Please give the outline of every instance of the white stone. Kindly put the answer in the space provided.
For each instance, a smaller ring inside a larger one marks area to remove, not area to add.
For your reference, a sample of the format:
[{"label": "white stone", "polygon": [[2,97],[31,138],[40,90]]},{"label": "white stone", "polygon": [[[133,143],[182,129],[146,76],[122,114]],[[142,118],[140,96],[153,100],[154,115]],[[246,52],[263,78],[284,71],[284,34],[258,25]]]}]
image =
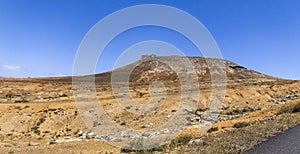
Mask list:
[{"label": "white stone", "polygon": [[203,144],[203,141],[201,139],[197,139],[193,141],[193,143],[197,144],[200,145],[198,144]]},{"label": "white stone", "polygon": [[96,135],[92,132],[91,132],[86,135],[90,136],[92,136]]}]

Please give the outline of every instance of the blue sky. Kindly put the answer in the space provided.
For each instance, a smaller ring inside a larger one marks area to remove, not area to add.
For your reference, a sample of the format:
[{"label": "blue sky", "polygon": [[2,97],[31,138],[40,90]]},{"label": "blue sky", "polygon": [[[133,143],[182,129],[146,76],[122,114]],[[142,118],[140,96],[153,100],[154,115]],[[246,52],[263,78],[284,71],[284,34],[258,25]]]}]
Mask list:
[{"label": "blue sky", "polygon": [[[300,51],[300,1],[294,0],[217,0],[191,0],[187,1],[179,0],[108,0],[88,1],[80,0],[76,1],[70,0],[0,0],[0,76],[11,77],[26,77],[59,76],[72,74],[73,64],[76,53],[81,41],[90,28],[100,20],[106,16],[120,9],[134,5],[145,4],[162,4],[176,7],[187,12],[195,17],[206,26],[215,39],[225,59],[235,62],[249,68],[266,74],[283,78],[294,79],[300,79]],[[107,47],[99,60],[96,72],[102,72],[111,69],[117,57],[127,48],[132,45],[141,41],[150,40],[160,40],[165,41],[181,49],[187,56],[200,56],[192,43],[178,33],[163,28],[147,26],[149,27],[141,27],[129,30],[116,37]]]}]

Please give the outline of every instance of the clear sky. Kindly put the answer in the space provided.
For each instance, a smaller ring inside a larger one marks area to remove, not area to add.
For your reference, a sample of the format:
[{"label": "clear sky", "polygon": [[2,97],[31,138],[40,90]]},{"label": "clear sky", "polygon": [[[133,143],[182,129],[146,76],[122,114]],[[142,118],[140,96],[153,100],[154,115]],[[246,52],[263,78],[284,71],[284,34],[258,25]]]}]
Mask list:
[{"label": "clear sky", "polygon": [[[213,36],[218,44],[224,58],[254,70],[270,75],[283,78],[294,79],[300,79],[300,51],[300,1],[295,0],[184,0],[90,0],[0,0],[0,76],[9,77],[31,77],[53,76],[72,75],[73,63],[77,49],[82,39],[92,26],[104,17],[120,9],[130,6],[142,4],[162,4],[176,7],[194,16],[206,26]],[[102,72],[111,69],[117,56],[121,54],[123,50],[136,43],[147,40],[163,40],[183,50],[186,55],[191,56],[198,56],[196,49],[191,43],[178,33],[162,28],[150,26],[146,27],[141,27],[129,30],[116,37],[105,50],[98,63],[97,72]]]}]

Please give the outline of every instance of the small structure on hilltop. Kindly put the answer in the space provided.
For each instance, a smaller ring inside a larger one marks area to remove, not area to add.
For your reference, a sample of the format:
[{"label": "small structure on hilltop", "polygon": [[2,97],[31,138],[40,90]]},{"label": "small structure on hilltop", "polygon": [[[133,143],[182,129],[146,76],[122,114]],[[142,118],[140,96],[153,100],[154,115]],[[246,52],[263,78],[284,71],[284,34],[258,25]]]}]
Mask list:
[{"label": "small structure on hilltop", "polygon": [[146,54],[148,55],[142,55],[141,60],[151,60],[156,58],[158,57],[154,54],[148,54],[150,55]]}]

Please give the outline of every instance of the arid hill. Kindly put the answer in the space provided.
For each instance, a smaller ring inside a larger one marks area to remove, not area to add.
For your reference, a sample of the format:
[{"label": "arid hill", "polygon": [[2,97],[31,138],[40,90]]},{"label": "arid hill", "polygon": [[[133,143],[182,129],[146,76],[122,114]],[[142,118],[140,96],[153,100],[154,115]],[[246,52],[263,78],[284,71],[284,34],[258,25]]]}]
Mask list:
[{"label": "arid hill", "polygon": [[[120,74],[124,73],[131,72],[130,81],[135,82],[144,82],[158,80],[178,80],[178,74],[189,74],[193,73],[197,74],[199,81],[211,81],[211,75],[222,76],[228,80],[249,79],[275,79],[275,78],[250,70],[244,67],[229,61],[219,59],[215,59],[198,57],[190,57],[170,56],[166,56],[158,57],[151,55],[153,56],[145,57],[145,56],[140,60],[134,63],[120,68],[113,71]],[[97,74],[97,79],[101,81],[106,74]]]},{"label": "arid hill", "polygon": [[[269,79],[274,80],[279,79],[246,68],[237,64],[226,60],[198,57],[192,57],[170,56],[163,56],[159,57],[152,55],[145,55],[139,60],[133,63],[116,69],[110,72],[95,74],[95,78],[96,82],[110,82],[111,80],[112,72],[119,76],[113,81],[124,82],[146,82],[158,80],[163,81],[178,81],[178,74],[189,74],[193,73],[197,74],[199,82],[200,81],[206,82],[211,80],[211,74],[215,74],[216,76],[221,75],[226,78],[226,80],[264,79],[268,80]],[[61,77],[55,78],[42,78],[39,80],[46,81],[52,80],[50,81],[71,82],[73,77]],[[129,80],[123,76],[130,74]],[[85,77],[90,77],[85,75],[82,80],[83,82]],[[78,80],[80,81],[79,76]]]},{"label": "arid hill", "polygon": [[[97,97],[103,109],[116,124],[139,131],[152,129],[160,126],[170,121],[179,110],[178,105],[179,100],[195,102],[199,104],[197,108],[186,111],[191,115],[183,119],[184,125],[180,126],[184,131],[166,145],[155,148],[158,153],[191,153],[195,151],[203,153],[240,153],[254,146],[264,140],[274,135],[300,123],[299,103],[300,99],[300,82],[281,79],[262,74],[225,60],[194,57],[167,56],[159,57],[148,55],[129,65],[108,72],[95,75]],[[105,137],[95,134],[91,129],[87,128],[76,105],[73,93],[75,91],[72,86],[72,77],[55,77],[53,78],[26,78],[22,79],[14,78],[0,78],[0,151],[4,153],[109,153],[131,152],[108,144]],[[218,112],[210,113],[209,103],[217,100],[211,98],[211,79],[212,75],[218,79],[225,78],[226,91],[223,104]],[[131,101],[122,97],[128,92],[135,101],[142,104],[157,102],[163,103],[156,111],[148,115],[133,114],[127,110],[138,109],[130,105],[122,107],[115,98],[121,98],[122,102]],[[181,88],[179,76],[189,77],[195,74],[201,91],[199,96],[193,85],[188,85],[186,93],[181,93]],[[114,92],[110,82],[112,74],[117,85],[122,85],[126,81],[130,80],[129,91]],[[163,81],[166,88],[152,87],[152,94],[149,87],[153,81]],[[86,81],[90,76],[75,77],[81,81]],[[164,89],[167,94],[165,99],[162,94]],[[133,137],[124,134],[125,139]],[[150,135],[160,134],[164,132],[156,132]],[[171,128],[166,132],[172,132]]]}]

